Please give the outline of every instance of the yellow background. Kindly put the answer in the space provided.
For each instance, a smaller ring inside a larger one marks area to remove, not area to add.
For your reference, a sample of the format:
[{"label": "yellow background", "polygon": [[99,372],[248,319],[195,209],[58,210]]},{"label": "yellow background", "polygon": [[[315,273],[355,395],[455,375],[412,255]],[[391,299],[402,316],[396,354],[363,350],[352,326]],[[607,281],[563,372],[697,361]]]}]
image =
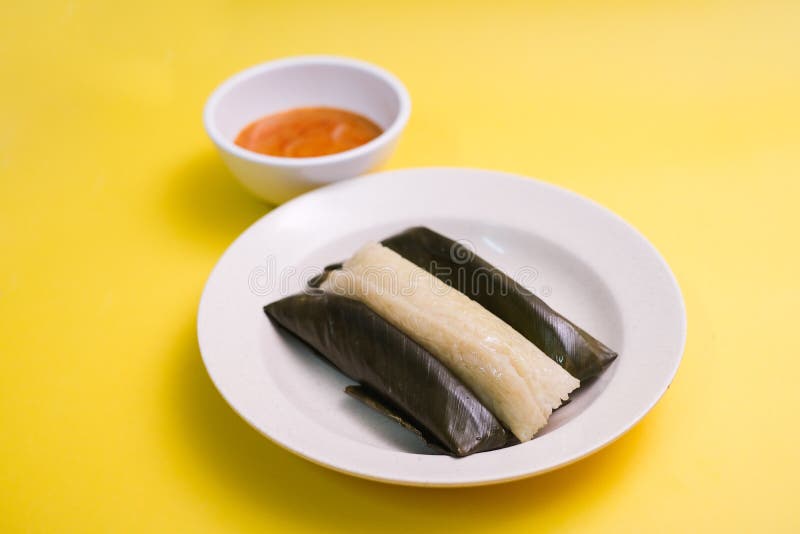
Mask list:
[{"label": "yellow background", "polygon": [[[4,2],[0,8],[0,532],[220,532],[411,531],[418,528],[465,532],[611,532],[800,530],[797,377],[800,373],[798,251],[800,180],[800,3],[763,1],[463,2],[263,2]],[[218,396],[201,365],[195,338],[195,311],[205,278],[229,242],[269,209],[242,191],[219,161],[201,127],[202,104],[217,83],[243,67],[300,52],[351,55],[386,66],[407,84],[415,108],[391,167],[455,165],[484,167],[537,176],[595,199],[625,217],[651,239],[672,266],[686,297],[689,333],[684,360],[670,391],[642,423],[615,444],[576,465],[537,478],[495,487],[460,490],[426,490],[375,484],[331,472],[282,451],[245,425]]]}]

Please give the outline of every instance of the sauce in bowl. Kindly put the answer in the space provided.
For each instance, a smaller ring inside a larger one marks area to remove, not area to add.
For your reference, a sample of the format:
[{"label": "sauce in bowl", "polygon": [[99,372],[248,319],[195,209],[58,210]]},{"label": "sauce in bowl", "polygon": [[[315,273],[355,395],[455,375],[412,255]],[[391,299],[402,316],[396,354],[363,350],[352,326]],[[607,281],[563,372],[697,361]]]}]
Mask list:
[{"label": "sauce in bowl", "polygon": [[323,156],[346,151],[364,144],[379,136],[382,132],[381,128],[369,119],[361,115],[341,109],[325,107],[306,107],[292,109],[263,117],[247,125],[237,136],[235,144],[243,148],[262,154],[274,156],[298,158]]}]

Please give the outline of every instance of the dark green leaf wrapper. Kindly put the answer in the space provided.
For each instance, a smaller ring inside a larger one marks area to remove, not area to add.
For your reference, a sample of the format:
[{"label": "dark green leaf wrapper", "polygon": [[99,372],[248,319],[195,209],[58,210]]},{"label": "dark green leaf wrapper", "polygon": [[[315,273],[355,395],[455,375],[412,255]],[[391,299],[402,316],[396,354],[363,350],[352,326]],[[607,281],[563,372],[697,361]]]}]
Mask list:
[{"label": "dark green leaf wrapper", "polygon": [[363,387],[350,389],[350,394],[406,426],[416,430],[425,440],[455,456],[463,456],[502,447],[514,440],[495,417],[470,391],[466,386],[430,353],[360,302],[340,296],[320,292],[291,296],[265,306],[265,313],[276,322],[315,349],[347,376],[359,383]]},{"label": "dark green leaf wrapper", "polygon": [[618,354],[551,308],[542,300],[501,271],[460,244],[425,227],[415,227],[384,240],[382,244],[471,298],[515,329],[551,358],[563,366],[565,370],[582,382],[597,376],[617,357]]}]

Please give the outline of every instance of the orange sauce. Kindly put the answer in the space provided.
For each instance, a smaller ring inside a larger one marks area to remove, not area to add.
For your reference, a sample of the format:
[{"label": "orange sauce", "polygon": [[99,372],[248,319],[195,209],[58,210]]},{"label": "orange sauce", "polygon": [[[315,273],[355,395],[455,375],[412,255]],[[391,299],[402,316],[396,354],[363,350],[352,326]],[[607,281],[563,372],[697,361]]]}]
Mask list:
[{"label": "orange sauce", "polygon": [[370,141],[382,133],[381,128],[367,118],[355,113],[340,109],[324,107],[307,107],[293,109],[265,116],[251,123],[240,132],[235,141],[238,146],[258,153],[275,156],[300,158],[321,156],[338,153],[357,147]]}]

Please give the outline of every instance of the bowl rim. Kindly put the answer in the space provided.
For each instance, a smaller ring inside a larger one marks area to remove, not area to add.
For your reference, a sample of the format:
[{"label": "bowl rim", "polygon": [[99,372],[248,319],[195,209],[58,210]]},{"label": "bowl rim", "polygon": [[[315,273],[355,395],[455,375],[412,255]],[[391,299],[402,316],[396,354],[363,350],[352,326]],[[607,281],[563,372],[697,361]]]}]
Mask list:
[{"label": "bowl rim", "polygon": [[[389,143],[399,135],[409,119],[411,108],[410,96],[404,84],[393,74],[378,66],[359,59],[330,55],[303,55],[288,57],[270,61],[249,67],[231,76],[224,81],[212,92],[205,105],[203,115],[204,126],[208,135],[215,144],[226,151],[251,162],[276,166],[295,167],[316,166],[346,161],[377,150]],[[390,126],[374,139],[360,146],[337,153],[323,156],[298,158],[266,155],[254,152],[238,146],[219,131],[212,117],[221,100],[235,87],[263,73],[293,66],[310,64],[331,65],[358,69],[384,81],[393,90],[399,101],[399,109]]]}]

